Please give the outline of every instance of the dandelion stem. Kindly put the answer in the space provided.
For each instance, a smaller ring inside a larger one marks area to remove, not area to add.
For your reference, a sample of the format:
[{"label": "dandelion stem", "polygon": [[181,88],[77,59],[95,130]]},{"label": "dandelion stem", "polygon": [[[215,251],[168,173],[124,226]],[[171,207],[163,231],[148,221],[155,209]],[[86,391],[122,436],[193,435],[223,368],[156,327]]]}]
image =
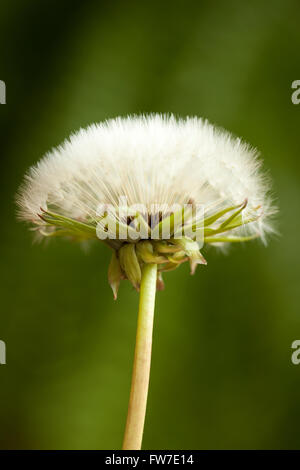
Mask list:
[{"label": "dandelion stem", "polygon": [[123,444],[123,450],[140,450],[141,448],[146,409],[149,382],[151,359],[152,337],[157,273],[157,264],[145,264],[142,269],[142,277],[141,282],[138,319],[135,352],[131,388],[127,419]]}]

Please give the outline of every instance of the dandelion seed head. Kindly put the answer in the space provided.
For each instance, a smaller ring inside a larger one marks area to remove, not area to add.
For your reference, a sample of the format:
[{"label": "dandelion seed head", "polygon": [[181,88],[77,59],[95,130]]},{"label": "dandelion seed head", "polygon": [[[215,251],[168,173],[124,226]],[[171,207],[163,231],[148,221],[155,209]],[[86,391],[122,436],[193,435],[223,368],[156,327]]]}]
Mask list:
[{"label": "dandelion seed head", "polygon": [[98,124],[94,124],[73,134],[58,147],[49,152],[34,166],[28,172],[17,196],[20,217],[38,226],[42,223],[39,215],[41,210],[52,210],[58,214],[81,221],[95,220],[99,204],[117,205],[120,197],[126,197],[129,205],[142,204],[150,210],[153,204],[167,205],[178,204],[182,205],[191,200],[204,206],[206,214],[248,201],[243,217],[248,217],[255,211],[261,211],[260,217],[246,226],[241,225],[238,229],[239,233],[258,233],[263,239],[268,231],[272,231],[271,217],[274,211],[269,195],[269,183],[261,169],[261,163],[258,153],[255,149],[229,133],[212,125],[205,120],[196,117],[177,120],[174,116],[156,115],[134,116],[112,119]]}]

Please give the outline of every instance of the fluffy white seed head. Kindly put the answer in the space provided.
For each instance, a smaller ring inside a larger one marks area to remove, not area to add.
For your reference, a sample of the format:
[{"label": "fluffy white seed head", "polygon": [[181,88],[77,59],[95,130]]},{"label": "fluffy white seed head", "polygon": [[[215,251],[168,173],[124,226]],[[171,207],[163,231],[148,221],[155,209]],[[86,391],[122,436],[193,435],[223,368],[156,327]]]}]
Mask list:
[{"label": "fluffy white seed head", "polygon": [[129,205],[134,204],[142,204],[150,209],[153,204],[165,204],[169,206],[175,203],[183,205],[191,201],[204,205],[206,214],[248,201],[243,217],[248,217],[255,211],[260,210],[260,218],[235,230],[234,234],[257,233],[263,237],[265,232],[271,230],[269,218],[273,211],[268,195],[268,183],[261,172],[257,152],[239,139],[199,118],[176,119],[174,116],[150,115],[112,119],[80,130],[57,148],[46,154],[28,173],[18,195],[18,202],[21,218],[39,226],[41,221],[38,215],[41,210],[52,210],[59,214],[82,221],[94,220],[100,203],[117,205],[120,197],[125,196]]}]

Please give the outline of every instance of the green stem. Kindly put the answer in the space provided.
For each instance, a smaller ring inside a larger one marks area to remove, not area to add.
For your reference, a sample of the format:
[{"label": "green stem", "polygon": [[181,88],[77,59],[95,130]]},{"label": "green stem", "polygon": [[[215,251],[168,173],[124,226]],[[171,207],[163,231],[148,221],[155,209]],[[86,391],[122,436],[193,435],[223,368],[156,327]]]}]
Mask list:
[{"label": "green stem", "polygon": [[151,360],[152,338],[154,311],[156,289],[157,269],[157,264],[145,264],[142,269],[142,273],[137,330],[133,370],[130,396],[127,419],[123,444],[123,450],[140,450],[141,448],[146,409],[149,381]]}]

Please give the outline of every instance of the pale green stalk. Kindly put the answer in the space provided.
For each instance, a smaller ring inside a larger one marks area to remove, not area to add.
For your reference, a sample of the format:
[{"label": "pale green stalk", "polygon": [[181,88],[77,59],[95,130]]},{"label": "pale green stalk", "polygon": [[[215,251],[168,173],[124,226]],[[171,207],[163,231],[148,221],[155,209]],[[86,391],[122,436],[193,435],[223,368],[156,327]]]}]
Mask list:
[{"label": "pale green stalk", "polygon": [[140,290],[139,310],[138,317],[136,341],[132,379],[130,396],[126,426],[123,444],[123,450],[140,450],[142,442],[147,400],[150,373],[152,342],[152,337],[157,276],[157,264],[145,264],[142,269],[142,276]]}]

